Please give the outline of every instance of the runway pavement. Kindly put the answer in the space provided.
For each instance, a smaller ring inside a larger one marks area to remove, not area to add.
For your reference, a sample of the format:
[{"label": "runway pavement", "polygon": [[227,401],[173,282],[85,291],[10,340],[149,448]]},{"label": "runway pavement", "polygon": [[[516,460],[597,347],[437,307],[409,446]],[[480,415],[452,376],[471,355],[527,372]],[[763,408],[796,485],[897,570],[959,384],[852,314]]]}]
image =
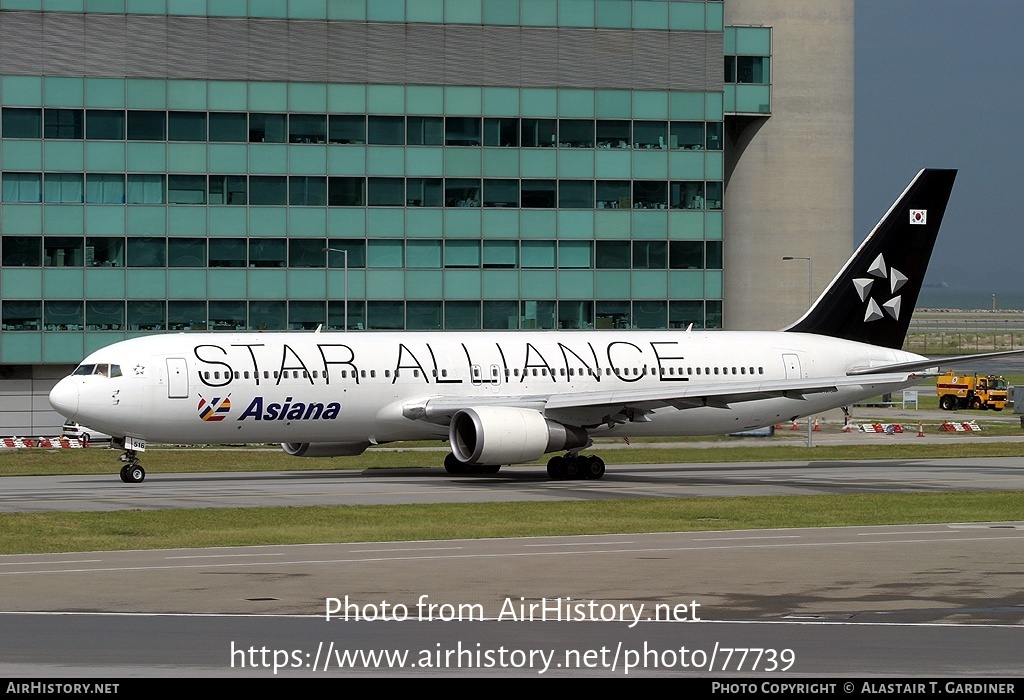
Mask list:
[{"label": "runway pavement", "polygon": [[[811,529],[312,545],[0,557],[4,636],[0,634],[0,674],[62,676],[260,675],[318,675],[606,675],[642,674],[743,675],[781,681],[788,675],[1018,676],[1024,617],[1019,590],[1024,522]],[[395,658],[349,656],[385,650],[406,656],[402,670]],[[736,650],[759,648],[760,667]]]}]

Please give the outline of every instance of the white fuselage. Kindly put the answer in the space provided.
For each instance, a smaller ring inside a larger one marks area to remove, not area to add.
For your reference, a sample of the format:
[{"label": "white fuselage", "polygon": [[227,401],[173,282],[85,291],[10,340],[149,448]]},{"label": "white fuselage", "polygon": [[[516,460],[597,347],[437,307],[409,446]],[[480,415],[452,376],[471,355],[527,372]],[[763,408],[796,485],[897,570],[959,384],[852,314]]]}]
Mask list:
[{"label": "white fuselage", "polygon": [[[594,436],[658,436],[718,434],[759,427],[841,406],[911,385],[916,380],[864,376],[863,382],[822,393],[755,396],[736,402],[660,406],[644,412],[642,418],[611,421],[586,397],[630,390],[674,390],[698,397],[702,388],[720,390],[736,383],[748,395],[751,383],[844,377],[849,369],[913,361],[921,357],[900,351],[809,334],[774,332],[597,331],[479,332],[459,333],[237,333],[169,334],[131,339],[94,352],[81,365],[118,366],[119,372],[76,374],[62,380],[50,396],[56,408],[70,418],[116,436],[130,436],[153,442],[192,443],[299,442],[383,442],[447,437],[445,422],[419,419],[408,409],[437,398],[471,407],[481,403],[535,406],[553,420],[586,428]],[[545,409],[548,398],[581,396],[580,408]]]}]

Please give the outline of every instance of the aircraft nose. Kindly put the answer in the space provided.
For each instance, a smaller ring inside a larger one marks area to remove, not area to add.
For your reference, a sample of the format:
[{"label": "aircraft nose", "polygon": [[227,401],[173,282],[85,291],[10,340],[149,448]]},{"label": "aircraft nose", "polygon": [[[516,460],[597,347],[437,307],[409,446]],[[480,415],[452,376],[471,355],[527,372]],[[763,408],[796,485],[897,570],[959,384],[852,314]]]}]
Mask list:
[{"label": "aircraft nose", "polygon": [[77,385],[70,377],[66,377],[58,382],[49,395],[49,400],[52,407],[59,413],[67,418],[73,418],[77,412],[79,407],[79,393]]}]

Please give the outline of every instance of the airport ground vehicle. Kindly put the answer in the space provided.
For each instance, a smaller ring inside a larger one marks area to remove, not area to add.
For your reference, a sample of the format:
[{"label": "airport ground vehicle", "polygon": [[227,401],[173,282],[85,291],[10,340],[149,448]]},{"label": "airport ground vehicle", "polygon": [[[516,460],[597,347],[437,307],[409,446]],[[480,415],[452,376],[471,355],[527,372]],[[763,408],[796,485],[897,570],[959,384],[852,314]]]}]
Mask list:
[{"label": "airport ground vehicle", "polygon": [[66,420],[63,425],[62,434],[66,438],[79,439],[91,442],[111,442],[111,436],[101,431],[84,426],[72,420]]},{"label": "airport ground vehicle", "polygon": [[958,375],[952,370],[938,377],[936,390],[940,400],[940,407],[945,410],[951,410],[968,408],[977,410],[991,409],[999,412],[1004,408],[1008,397],[1007,384],[1003,376]]}]

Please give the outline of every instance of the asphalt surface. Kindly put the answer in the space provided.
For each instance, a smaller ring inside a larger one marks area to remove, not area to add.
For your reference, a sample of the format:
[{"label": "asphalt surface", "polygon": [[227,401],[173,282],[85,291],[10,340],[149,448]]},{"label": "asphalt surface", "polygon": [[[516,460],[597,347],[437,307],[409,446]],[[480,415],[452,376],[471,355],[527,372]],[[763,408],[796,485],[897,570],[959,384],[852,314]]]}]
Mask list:
[{"label": "asphalt surface", "polygon": [[[616,535],[85,553],[1,557],[0,674],[11,676],[234,676],[361,675],[504,676],[743,675],[780,682],[791,676],[847,676],[1018,677],[1024,617],[1019,590],[1024,523],[1008,523]],[[408,655],[372,660],[346,654],[384,651]],[[740,649],[760,649],[757,669],[752,655],[742,662]]]}]

